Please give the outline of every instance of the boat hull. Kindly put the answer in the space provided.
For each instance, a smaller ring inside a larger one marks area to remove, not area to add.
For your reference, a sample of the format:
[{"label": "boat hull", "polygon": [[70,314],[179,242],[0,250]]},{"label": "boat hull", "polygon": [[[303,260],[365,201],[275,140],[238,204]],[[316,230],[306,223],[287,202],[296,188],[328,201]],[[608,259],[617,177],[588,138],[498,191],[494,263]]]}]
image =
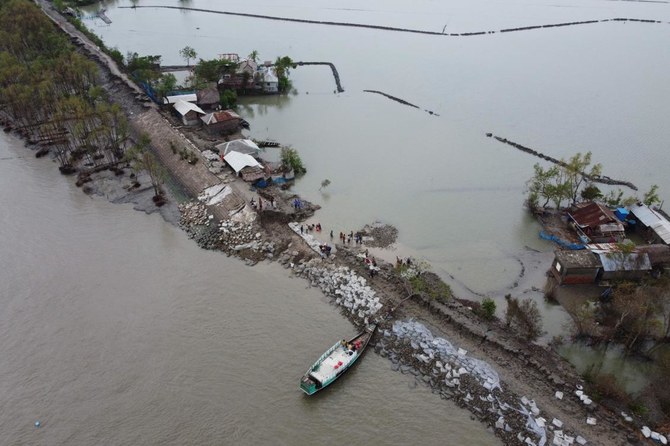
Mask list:
[{"label": "boat hull", "polygon": [[307,371],[303,376],[300,382],[300,389],[308,395],[312,395],[325,388],[334,382],[355,364],[365,351],[377,327],[376,325],[366,327],[364,331],[348,341],[338,342],[325,352]]}]

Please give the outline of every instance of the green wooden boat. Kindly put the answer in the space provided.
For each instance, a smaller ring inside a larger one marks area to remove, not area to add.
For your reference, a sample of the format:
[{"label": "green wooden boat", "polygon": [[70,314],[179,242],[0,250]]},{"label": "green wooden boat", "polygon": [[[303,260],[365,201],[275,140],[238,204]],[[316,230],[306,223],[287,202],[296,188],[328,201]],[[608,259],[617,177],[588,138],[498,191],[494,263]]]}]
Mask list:
[{"label": "green wooden boat", "polygon": [[300,382],[300,389],[307,394],[311,395],[328,386],[338,378],[355,363],[365,350],[377,327],[376,323],[367,326],[364,331],[348,341],[345,340],[339,341],[325,352],[309,369],[302,378]]}]

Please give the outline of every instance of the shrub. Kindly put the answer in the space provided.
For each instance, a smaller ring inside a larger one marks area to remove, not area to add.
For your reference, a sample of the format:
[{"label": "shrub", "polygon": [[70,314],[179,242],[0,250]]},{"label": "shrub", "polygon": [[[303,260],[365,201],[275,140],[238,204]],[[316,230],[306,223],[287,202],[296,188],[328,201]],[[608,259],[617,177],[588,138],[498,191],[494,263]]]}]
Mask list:
[{"label": "shrub", "polygon": [[301,175],[307,172],[298,153],[295,148],[286,147],[282,147],[281,154],[281,158],[282,164],[285,169],[292,170],[294,171],[295,175]]},{"label": "shrub", "polygon": [[495,301],[489,298],[484,298],[481,304],[481,313],[482,317],[488,320],[491,320],[495,318],[496,309],[497,307]]}]

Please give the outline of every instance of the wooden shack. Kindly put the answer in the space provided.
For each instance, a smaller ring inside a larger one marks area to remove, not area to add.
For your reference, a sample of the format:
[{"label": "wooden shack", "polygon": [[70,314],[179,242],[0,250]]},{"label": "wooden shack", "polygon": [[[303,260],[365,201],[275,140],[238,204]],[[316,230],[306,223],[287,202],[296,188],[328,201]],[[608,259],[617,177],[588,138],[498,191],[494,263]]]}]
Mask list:
[{"label": "wooden shack", "polygon": [[595,202],[580,203],[574,210],[567,214],[574,228],[582,239],[586,236],[591,243],[615,242],[619,242],[623,240],[625,236],[624,227],[620,220],[615,216],[614,212],[603,205]]},{"label": "wooden shack", "polygon": [[598,256],[588,250],[560,250],[555,252],[555,257],[550,270],[553,275],[560,284],[583,284],[596,283],[599,272],[602,266]]}]

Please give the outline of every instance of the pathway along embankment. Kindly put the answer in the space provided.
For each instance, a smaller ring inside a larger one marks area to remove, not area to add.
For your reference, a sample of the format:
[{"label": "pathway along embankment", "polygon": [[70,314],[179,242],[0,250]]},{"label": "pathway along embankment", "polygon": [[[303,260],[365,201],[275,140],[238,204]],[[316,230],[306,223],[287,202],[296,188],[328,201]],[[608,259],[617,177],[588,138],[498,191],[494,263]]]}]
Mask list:
[{"label": "pathway along embankment", "polygon": [[[563,161],[544,154],[536,150],[527,147],[499,136],[494,135],[491,133],[487,133],[486,137],[492,137],[498,141],[516,148],[517,149],[560,166],[567,167],[567,163]],[[589,181],[610,185],[619,185],[628,187],[633,190],[637,191],[638,189],[633,183],[622,180],[618,180],[605,176],[591,176],[584,173],[583,174]]]},{"label": "pathway along embankment", "polygon": [[181,10],[226,15],[260,19],[289,22],[321,25],[360,28],[376,30],[452,37],[465,37],[487,35],[493,34],[536,30],[540,29],[573,26],[612,22],[635,22],[653,24],[670,24],[670,22],[661,21],[650,19],[626,18],[618,18],[600,19],[539,25],[511,28],[496,30],[487,30],[459,33],[449,33],[434,31],[357,23],[313,20],[255,14],[187,7],[177,6],[147,5],[136,5],[134,6],[120,6],[119,9],[156,8]]},{"label": "pathway along embankment", "polygon": [[[151,149],[172,177],[189,196],[197,197],[204,189],[221,183],[221,180],[208,169],[204,162],[199,162],[193,165],[185,161],[173,149],[185,149],[199,154],[199,150],[176,128],[163,117],[144,92],[119,70],[115,62],[62,16],[45,0],[37,0],[47,16],[61,29],[82,52],[98,64],[101,70],[102,85],[109,93],[111,98],[123,108],[128,117],[132,137],[138,141],[140,134],[148,134],[151,139]],[[231,184],[232,191],[225,200],[209,209],[216,218],[222,221],[230,218],[230,214],[242,208],[246,204],[243,195]]]}]

